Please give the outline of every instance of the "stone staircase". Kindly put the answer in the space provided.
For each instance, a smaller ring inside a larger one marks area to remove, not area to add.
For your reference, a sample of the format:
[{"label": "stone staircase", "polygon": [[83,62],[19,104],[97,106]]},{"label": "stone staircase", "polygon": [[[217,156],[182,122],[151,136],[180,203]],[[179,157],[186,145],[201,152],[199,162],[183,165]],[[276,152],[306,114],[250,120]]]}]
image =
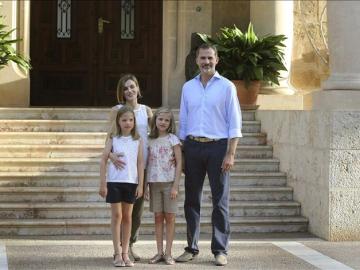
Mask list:
[{"label": "stone staircase", "polygon": [[[109,109],[87,108],[0,108],[0,235],[110,234],[110,215],[109,206],[98,196],[99,166],[99,159],[104,143]],[[308,220],[301,216],[300,204],[294,201],[292,188],[286,186],[286,174],[279,171],[279,161],[273,158],[272,147],[266,144],[266,134],[261,133],[261,123],[255,120],[255,111],[243,111],[243,136],[237,149],[236,163],[232,172],[230,213],[232,232],[300,232],[307,230]],[[205,180],[201,221],[202,232],[211,232],[211,195],[208,183]],[[153,219],[146,202],[141,233],[150,234],[154,232]],[[186,232],[183,208],[183,186],[180,195],[176,232]]]}]

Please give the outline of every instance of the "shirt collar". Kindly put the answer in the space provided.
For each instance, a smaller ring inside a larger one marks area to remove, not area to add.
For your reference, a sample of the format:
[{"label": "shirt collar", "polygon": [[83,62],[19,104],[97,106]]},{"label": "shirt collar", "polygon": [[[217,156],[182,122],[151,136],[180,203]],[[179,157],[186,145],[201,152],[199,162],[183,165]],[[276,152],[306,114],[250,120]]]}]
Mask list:
[{"label": "shirt collar", "polygon": [[[214,79],[212,78],[220,79],[221,77],[221,76],[218,72],[217,70],[211,79],[212,80]],[[200,74],[199,74],[194,78],[200,81]]]}]

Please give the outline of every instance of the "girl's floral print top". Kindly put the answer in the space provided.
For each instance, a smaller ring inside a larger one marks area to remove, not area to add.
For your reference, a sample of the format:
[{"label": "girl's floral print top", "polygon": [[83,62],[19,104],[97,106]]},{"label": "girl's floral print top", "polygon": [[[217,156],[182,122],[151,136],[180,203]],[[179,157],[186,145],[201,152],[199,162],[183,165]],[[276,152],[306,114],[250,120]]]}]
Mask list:
[{"label": "girl's floral print top", "polygon": [[175,166],[173,163],[174,155],[173,146],[180,144],[179,139],[173,134],[168,134],[167,136],[161,137],[154,139],[149,139],[148,144],[148,153],[147,176],[147,182],[171,182],[175,180]]}]

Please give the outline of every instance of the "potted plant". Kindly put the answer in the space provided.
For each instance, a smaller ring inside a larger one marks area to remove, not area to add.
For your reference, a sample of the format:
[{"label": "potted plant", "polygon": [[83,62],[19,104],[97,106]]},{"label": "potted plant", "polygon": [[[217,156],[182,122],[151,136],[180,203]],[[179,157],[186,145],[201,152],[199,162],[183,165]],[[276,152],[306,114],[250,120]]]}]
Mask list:
[{"label": "potted plant", "polygon": [[204,42],[214,45],[217,48],[220,60],[217,68],[220,74],[233,81],[237,88],[240,103],[243,109],[253,109],[256,104],[256,100],[260,89],[261,82],[265,82],[273,84],[279,85],[280,71],[285,71],[287,70],[284,64],[284,54],[283,49],[285,46],[283,42],[287,39],[284,35],[269,35],[259,38],[254,32],[252,24],[250,23],[246,32],[244,33],[234,25],[232,28],[225,27],[221,29],[214,39],[208,35],[199,33],[198,34]]},{"label": "potted plant", "polygon": [[27,70],[31,68],[31,66],[28,59],[21,55],[14,49],[12,45],[20,41],[19,39],[11,39],[11,35],[14,30],[15,32],[15,29],[10,30],[6,30],[7,26],[3,23],[3,18],[5,17],[0,15],[0,70],[3,68],[11,61],[19,65],[19,67],[25,70]]}]

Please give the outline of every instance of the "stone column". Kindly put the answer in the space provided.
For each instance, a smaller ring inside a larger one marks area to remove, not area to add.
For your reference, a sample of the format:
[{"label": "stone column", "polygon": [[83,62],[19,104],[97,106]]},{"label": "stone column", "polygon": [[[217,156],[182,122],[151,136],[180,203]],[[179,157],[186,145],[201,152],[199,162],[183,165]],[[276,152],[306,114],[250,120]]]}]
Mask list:
[{"label": "stone column", "polygon": [[359,17],[360,11],[360,1],[327,1],[328,39],[330,55],[330,69],[331,75],[322,85],[323,90],[360,90],[360,29],[360,21]]},{"label": "stone column", "polygon": [[324,133],[319,134],[326,143],[323,152],[327,159],[324,174],[316,180],[327,184],[328,190],[324,189],[328,198],[328,234],[325,238],[332,241],[349,240],[360,240],[360,234],[360,140],[359,134],[360,126],[360,58],[360,19],[358,15],[360,11],[360,1],[327,1],[328,36],[329,48],[330,76],[322,85],[323,91],[312,92],[312,115],[319,116],[321,120],[317,124],[326,123]]},{"label": "stone column", "polygon": [[360,18],[358,15],[360,11],[360,1],[327,1],[328,34],[330,73],[329,78],[322,83],[322,89],[326,91],[319,91],[312,93],[309,99],[311,100],[309,108],[316,110],[360,110],[360,52],[358,48],[360,48]]},{"label": "stone column", "polygon": [[250,19],[258,36],[262,36],[269,34],[277,35],[282,34],[288,38],[285,42],[286,47],[285,50],[285,65],[288,70],[287,72],[282,72],[281,75],[284,78],[280,80],[280,86],[268,87],[263,87],[262,92],[271,93],[276,93],[284,95],[293,95],[295,92],[291,86],[289,78],[290,70],[293,39],[293,1],[271,1],[250,1]]}]

